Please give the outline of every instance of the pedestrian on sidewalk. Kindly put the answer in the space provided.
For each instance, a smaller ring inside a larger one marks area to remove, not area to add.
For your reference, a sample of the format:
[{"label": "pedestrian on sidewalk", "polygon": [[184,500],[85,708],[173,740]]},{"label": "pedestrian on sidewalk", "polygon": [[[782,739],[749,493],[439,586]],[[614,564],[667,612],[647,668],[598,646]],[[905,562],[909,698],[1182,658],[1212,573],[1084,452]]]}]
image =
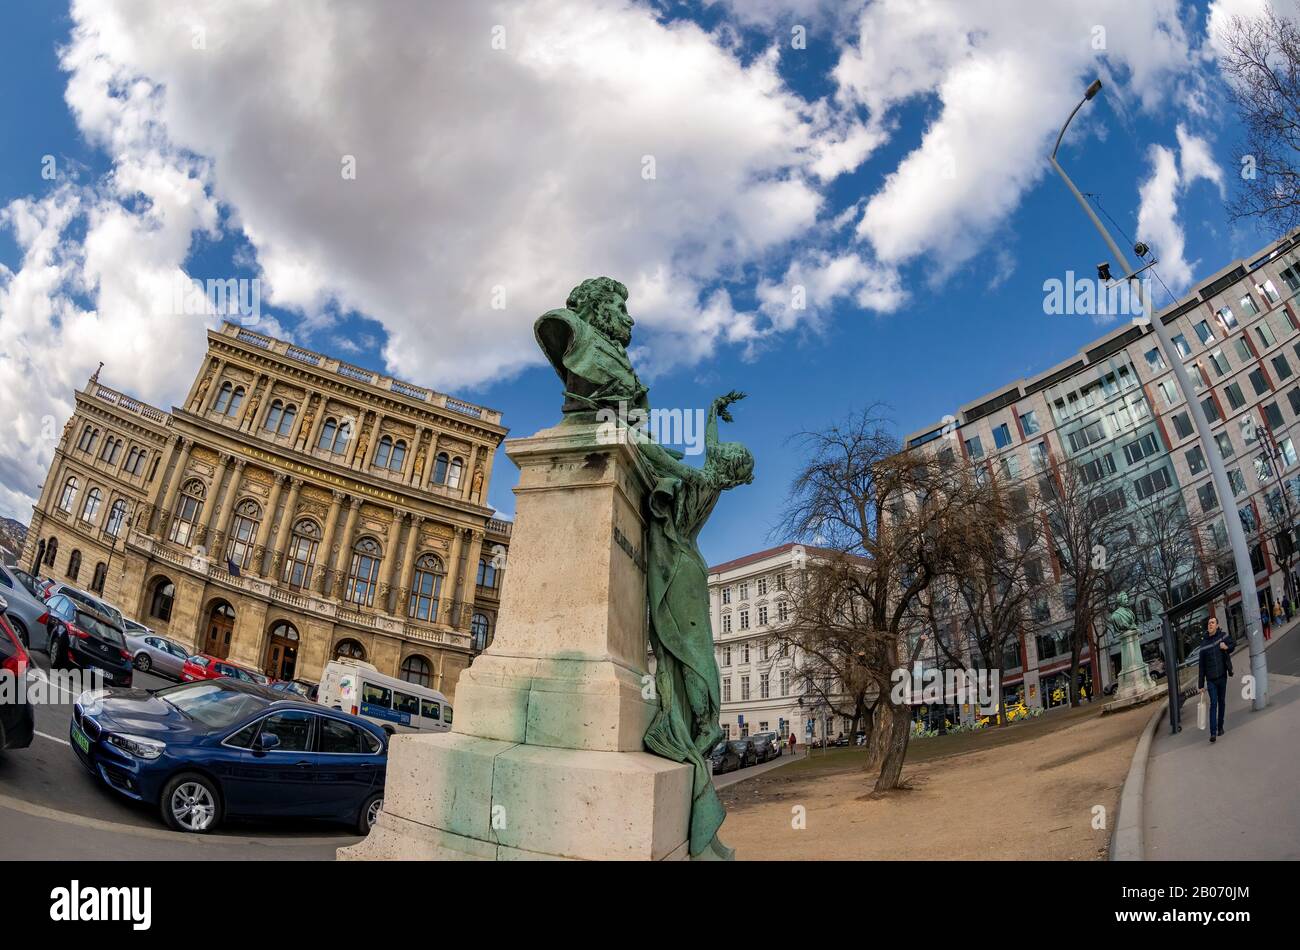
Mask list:
[{"label": "pedestrian on sidewalk", "polygon": [[1284,613],[1287,621],[1291,621],[1293,614],[1293,605],[1289,597],[1289,593],[1283,596],[1282,604]]},{"label": "pedestrian on sidewalk", "polygon": [[1230,635],[1218,629],[1217,619],[1212,616],[1208,622],[1205,636],[1200,647],[1198,662],[1198,687],[1201,692],[1209,691],[1209,714],[1210,742],[1215,743],[1217,736],[1223,735],[1226,698],[1226,686],[1228,677],[1232,675],[1231,656],[1234,645]]},{"label": "pedestrian on sidewalk", "polygon": [[1283,619],[1283,612],[1280,602],[1274,601],[1272,616],[1274,625],[1280,625]]}]

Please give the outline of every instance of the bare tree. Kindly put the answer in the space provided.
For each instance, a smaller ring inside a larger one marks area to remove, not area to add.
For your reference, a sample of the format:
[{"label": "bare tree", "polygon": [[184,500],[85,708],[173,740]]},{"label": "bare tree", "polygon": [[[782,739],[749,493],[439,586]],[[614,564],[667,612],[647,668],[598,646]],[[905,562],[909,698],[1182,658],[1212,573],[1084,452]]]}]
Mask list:
[{"label": "bare tree", "polygon": [[1274,560],[1282,570],[1284,581],[1284,592],[1294,603],[1297,597],[1296,587],[1291,568],[1297,554],[1295,533],[1297,501],[1293,496],[1294,488],[1286,484],[1280,484],[1266,494],[1259,534],[1268,545]]},{"label": "bare tree", "polygon": [[1259,16],[1234,16],[1219,37],[1220,65],[1246,134],[1242,149],[1242,173],[1228,209],[1232,219],[1259,218],[1279,233],[1289,231],[1300,222],[1300,25],[1267,7]]},{"label": "bare tree", "polygon": [[953,525],[963,510],[978,502],[979,490],[945,454],[903,449],[874,409],[868,409],[827,430],[796,435],[806,459],[792,482],[780,528],[785,536],[823,549],[806,572],[806,581],[795,594],[798,638],[817,651],[825,643],[834,643],[833,655],[856,658],[845,687],[875,696],[867,759],[868,774],[875,774],[874,791],[897,788],[911,728],[911,707],[890,694],[898,671],[907,669],[910,645],[904,628],[921,595],[942,571],[954,539]]},{"label": "bare tree", "polygon": [[1081,655],[1092,631],[1105,622],[1106,607],[1113,595],[1126,588],[1134,573],[1136,540],[1126,487],[1112,480],[1090,478],[1086,469],[1069,460],[1059,465],[1053,463],[1041,472],[1039,484],[1056,564],[1067,596],[1066,607],[1071,616],[1069,634],[1071,659],[1067,694],[1072,706],[1079,702],[1078,684]]},{"label": "bare tree", "polygon": [[[1042,499],[1033,481],[1014,483],[999,475],[995,469],[983,469],[980,477],[989,480],[979,506],[964,509],[954,521],[955,544],[947,546],[949,560],[939,587],[965,635],[955,643],[951,637],[936,635],[937,645],[952,663],[1002,671],[1007,648],[1024,636],[1032,635],[1043,625],[1035,609],[1036,602],[1047,596],[1055,586],[1051,579]],[[934,594],[925,599],[931,627],[936,629],[941,621],[934,608]],[[1006,723],[1005,700],[998,691],[999,726]]]},{"label": "bare tree", "polygon": [[862,631],[869,622],[862,603],[856,598],[857,580],[850,575],[863,569],[862,560],[844,552],[820,548],[803,548],[796,573],[787,580],[786,619],[774,637],[782,650],[793,650],[798,657],[794,685],[804,707],[849,719],[854,733],[861,727],[869,728],[869,720],[881,695],[866,653],[869,645]]},{"label": "bare tree", "polygon": [[1136,569],[1133,573],[1135,588],[1158,602],[1166,612],[1177,602],[1179,591],[1190,581],[1194,582],[1201,579],[1198,575],[1203,569],[1203,551],[1211,546],[1206,534],[1209,526],[1204,518],[1191,516],[1180,493],[1168,492],[1136,508],[1132,522],[1137,536],[1133,554]]}]

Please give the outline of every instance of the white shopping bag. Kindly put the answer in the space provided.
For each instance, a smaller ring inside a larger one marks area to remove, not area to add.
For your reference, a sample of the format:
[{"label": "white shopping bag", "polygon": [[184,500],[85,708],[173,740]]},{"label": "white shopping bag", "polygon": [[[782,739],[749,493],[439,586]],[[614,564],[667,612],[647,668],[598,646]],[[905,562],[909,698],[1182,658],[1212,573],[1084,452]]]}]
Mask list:
[{"label": "white shopping bag", "polygon": [[1197,712],[1197,720],[1198,728],[1203,731],[1208,727],[1208,708],[1205,693],[1201,692],[1199,696]]}]

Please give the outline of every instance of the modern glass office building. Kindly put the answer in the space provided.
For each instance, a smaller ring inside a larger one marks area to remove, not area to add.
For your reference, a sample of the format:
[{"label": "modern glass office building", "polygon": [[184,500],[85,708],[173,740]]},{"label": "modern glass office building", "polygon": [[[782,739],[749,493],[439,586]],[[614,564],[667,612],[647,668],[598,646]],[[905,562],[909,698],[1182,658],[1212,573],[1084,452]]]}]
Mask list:
[{"label": "modern glass office building", "polygon": [[[1015,481],[1067,461],[1078,466],[1081,479],[1098,484],[1108,502],[1119,506],[1180,505],[1204,528],[1199,557],[1179,586],[1179,599],[1209,585],[1227,548],[1223,517],[1234,508],[1251,543],[1255,585],[1263,611],[1295,592],[1285,574],[1296,571],[1291,512],[1300,512],[1300,473],[1296,445],[1300,437],[1300,236],[1299,232],[1225,267],[1157,317],[1167,325],[1209,418],[1215,443],[1225,458],[1235,498],[1218,499],[1206,460],[1211,447],[1200,444],[1170,367],[1149,324],[1127,322],[1036,378],[1018,380],[958,408],[952,415],[907,437],[906,444],[956,452]],[[1068,631],[1072,605],[1066,583],[1040,609],[1044,624],[1004,657],[1003,691],[1032,705],[1052,705],[1063,688],[1069,662]],[[1094,629],[1088,657],[1088,693],[1111,682],[1118,667],[1118,646],[1100,629]],[[1145,654],[1152,659],[1159,653],[1160,607],[1150,597],[1135,597]],[[1209,608],[1235,633],[1242,627],[1240,598],[1236,593]]]}]

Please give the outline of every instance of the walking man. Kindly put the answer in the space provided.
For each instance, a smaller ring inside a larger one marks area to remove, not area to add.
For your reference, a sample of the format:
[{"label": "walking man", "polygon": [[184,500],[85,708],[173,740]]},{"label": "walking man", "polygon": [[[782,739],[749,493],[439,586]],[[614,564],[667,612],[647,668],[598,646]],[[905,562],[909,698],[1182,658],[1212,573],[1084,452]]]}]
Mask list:
[{"label": "walking man", "polygon": [[1198,687],[1202,693],[1209,691],[1209,714],[1210,742],[1214,744],[1217,736],[1223,735],[1227,678],[1232,675],[1231,654],[1234,644],[1228,634],[1218,629],[1217,619],[1212,616],[1208,622],[1206,632],[1199,651]]}]

